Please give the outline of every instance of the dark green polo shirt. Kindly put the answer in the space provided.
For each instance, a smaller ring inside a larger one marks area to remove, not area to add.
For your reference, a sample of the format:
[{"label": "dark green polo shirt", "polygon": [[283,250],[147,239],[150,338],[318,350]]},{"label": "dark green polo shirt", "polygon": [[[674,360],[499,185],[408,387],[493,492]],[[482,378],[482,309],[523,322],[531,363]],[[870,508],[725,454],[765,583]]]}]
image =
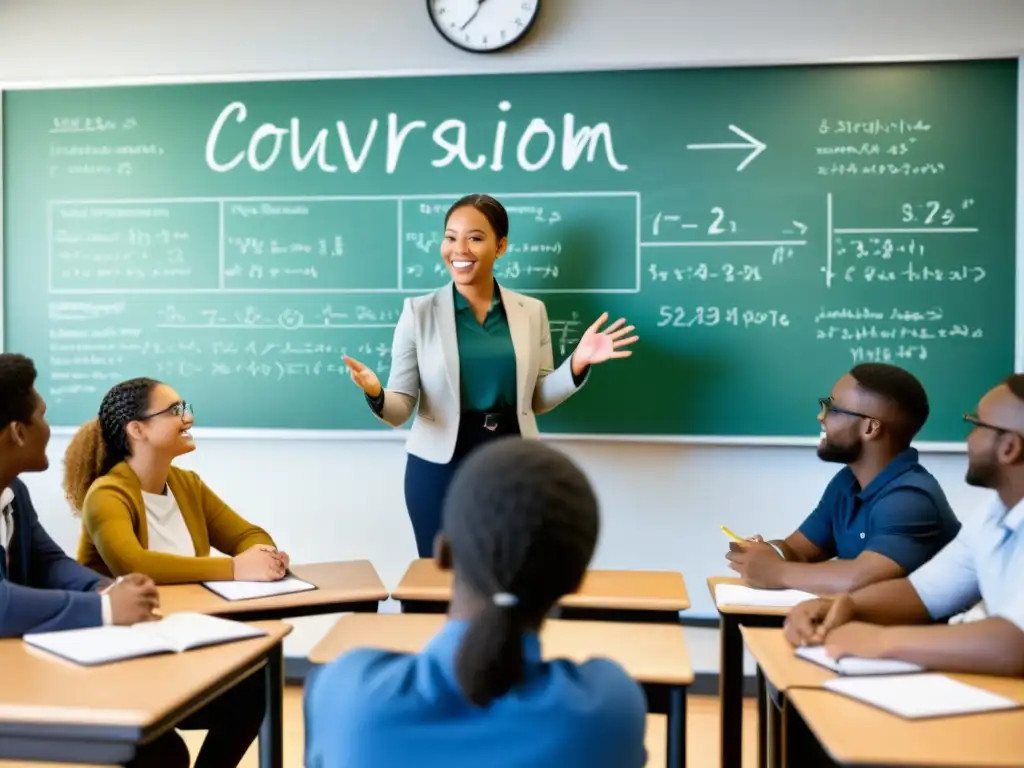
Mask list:
[{"label": "dark green polo shirt", "polygon": [[458,350],[460,365],[460,394],[462,411],[490,412],[516,408],[517,374],[516,358],[507,318],[496,283],[493,298],[489,310],[482,323],[478,321],[469,302],[453,286]]}]

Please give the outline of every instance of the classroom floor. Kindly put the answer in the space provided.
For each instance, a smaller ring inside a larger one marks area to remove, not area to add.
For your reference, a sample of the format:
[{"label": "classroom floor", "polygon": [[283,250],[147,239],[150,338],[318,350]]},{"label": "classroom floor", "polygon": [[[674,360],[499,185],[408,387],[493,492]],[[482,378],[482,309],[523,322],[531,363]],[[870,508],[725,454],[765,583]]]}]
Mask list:
[{"label": "classroom floor", "polygon": [[[719,732],[719,706],[717,697],[689,696],[688,701],[688,765],[704,768],[719,768],[718,736]],[[284,763],[287,768],[302,768],[304,742],[301,688],[290,686],[285,689],[284,706]],[[754,699],[744,700],[743,757],[743,768],[754,768],[756,761],[756,732],[757,714]],[[647,746],[650,757],[648,767],[659,768],[665,765],[664,724],[663,719],[648,731]],[[0,768],[90,768],[86,766],[0,761]],[[202,742],[203,731],[183,732],[184,737],[195,757]],[[258,768],[258,747],[254,743],[239,768]]]}]

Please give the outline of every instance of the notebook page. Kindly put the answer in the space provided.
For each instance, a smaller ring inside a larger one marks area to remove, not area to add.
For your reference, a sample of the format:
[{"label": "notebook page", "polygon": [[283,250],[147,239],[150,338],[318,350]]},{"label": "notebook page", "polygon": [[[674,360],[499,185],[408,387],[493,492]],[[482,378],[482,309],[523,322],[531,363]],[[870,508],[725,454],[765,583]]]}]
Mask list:
[{"label": "notebook page", "polygon": [[25,643],[78,664],[88,666],[107,663],[120,660],[169,652],[173,650],[160,636],[136,632],[132,626],[106,626],[100,627],[29,634],[22,637]]},{"label": "notebook page", "polygon": [[288,576],[281,580],[272,582],[246,581],[214,581],[202,582],[204,586],[225,599],[232,601],[259,598],[307,591],[317,589],[315,585],[292,576]]},{"label": "notebook page", "polygon": [[158,621],[138,624],[132,627],[141,634],[153,636],[170,649],[179,652],[206,646],[266,635],[265,631],[240,622],[201,614],[183,612],[172,614]]},{"label": "notebook page", "polygon": [[803,601],[817,598],[814,594],[798,590],[776,590],[756,589],[744,585],[730,584],[717,584],[715,590],[715,597],[717,605],[721,606],[730,605],[745,605],[763,607],[792,607]]},{"label": "notebook page", "polygon": [[838,660],[830,657],[824,645],[797,647],[795,651],[797,656],[843,675],[868,675],[914,673],[923,671],[923,667],[906,661],[887,659],[876,659],[848,656]]},{"label": "notebook page", "polygon": [[827,689],[877,707],[902,717],[912,719],[973,713],[1017,708],[1022,705],[1015,701],[936,673],[925,674],[864,677],[841,677],[826,681],[823,685]]}]

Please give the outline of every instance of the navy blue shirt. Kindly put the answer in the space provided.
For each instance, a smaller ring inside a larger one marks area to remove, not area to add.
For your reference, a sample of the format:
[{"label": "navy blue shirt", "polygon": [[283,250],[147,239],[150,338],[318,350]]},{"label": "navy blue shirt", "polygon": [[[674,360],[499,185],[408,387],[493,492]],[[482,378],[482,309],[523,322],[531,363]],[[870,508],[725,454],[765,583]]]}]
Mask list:
[{"label": "navy blue shirt", "polygon": [[543,662],[537,634],[524,636],[525,681],[486,708],[475,707],[463,696],[455,674],[455,656],[468,624],[450,619],[420,654],[405,654],[373,649],[355,649],[317,671],[305,694],[306,768],[490,768],[566,768],[573,765],[591,768],[642,768],[648,761],[644,744],[646,701],[641,687],[615,662],[595,658],[581,664],[562,659]]},{"label": "navy blue shirt", "polygon": [[937,480],[918,462],[918,452],[911,447],[898,454],[863,490],[848,466],[840,470],[828,484],[816,508],[800,526],[799,532],[829,556],[852,560],[865,551],[875,552],[895,561],[908,575],[929,560],[956,536],[961,526]]}]

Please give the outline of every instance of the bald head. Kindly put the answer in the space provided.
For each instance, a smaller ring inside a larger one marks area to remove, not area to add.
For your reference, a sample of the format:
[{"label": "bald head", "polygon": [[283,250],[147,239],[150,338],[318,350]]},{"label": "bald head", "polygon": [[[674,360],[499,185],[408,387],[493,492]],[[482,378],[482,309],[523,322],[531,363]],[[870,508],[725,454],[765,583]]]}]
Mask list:
[{"label": "bald head", "polygon": [[1024,435],[1024,374],[1014,374],[986,394],[979,403],[977,416],[980,421],[1001,427],[1006,430]]},{"label": "bald head", "polygon": [[1013,374],[987,393],[980,401],[975,416],[968,418],[974,425],[967,439],[969,465],[966,480],[971,485],[997,489],[1004,488],[1009,484],[1017,486],[1024,482],[1024,374]]}]

